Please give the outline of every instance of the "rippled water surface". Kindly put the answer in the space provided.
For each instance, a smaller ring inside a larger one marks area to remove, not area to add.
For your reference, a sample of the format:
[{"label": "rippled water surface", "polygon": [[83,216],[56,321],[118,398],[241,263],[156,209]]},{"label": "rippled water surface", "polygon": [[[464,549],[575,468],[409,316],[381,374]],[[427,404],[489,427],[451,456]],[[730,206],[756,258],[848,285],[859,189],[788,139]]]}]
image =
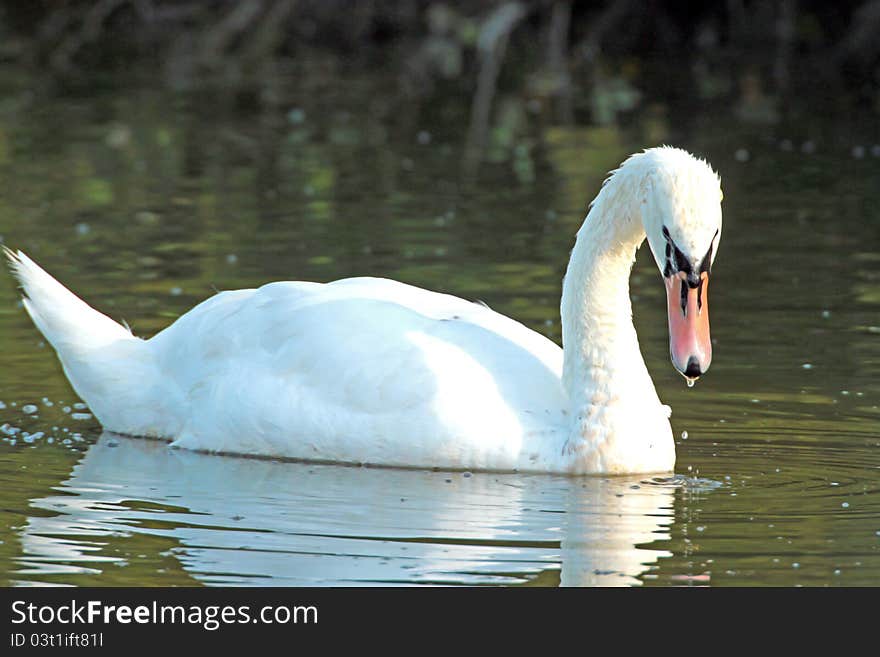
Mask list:
[{"label": "rippled water surface", "polygon": [[689,390],[668,362],[663,286],[648,253],[640,252],[631,285],[641,347],[679,439],[676,475],[663,478],[577,478],[356,468],[213,456],[168,449],[163,443],[103,434],[70,389],[54,356],[22,311],[11,277],[0,272],[0,579],[16,585],[373,584],[880,585],[880,145],[876,124],[831,118],[806,124],[750,125],[719,111],[651,108],[628,118],[621,127],[557,127],[536,119],[493,142],[489,163],[469,175],[461,167],[467,103],[398,103],[379,82],[354,74],[329,88],[291,74],[266,99],[158,91],[150,83],[95,85],[88,94],[33,91],[27,79],[0,77],[0,235],[5,243],[25,250],[87,301],[149,337],[215,290],[248,287],[279,279],[327,280],[357,274],[382,275],[485,302],[559,341],[559,287],[574,234],[607,171],[642,146],[673,142],[706,157],[721,172],[724,189],[724,237],[713,272],[712,321],[715,356],[710,373]]}]

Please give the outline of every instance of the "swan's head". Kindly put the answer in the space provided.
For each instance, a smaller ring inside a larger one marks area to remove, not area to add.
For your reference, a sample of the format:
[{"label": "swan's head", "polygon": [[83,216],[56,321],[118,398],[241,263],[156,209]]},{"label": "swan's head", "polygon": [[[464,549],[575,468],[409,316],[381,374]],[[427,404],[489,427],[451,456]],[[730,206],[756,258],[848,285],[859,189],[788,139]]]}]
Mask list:
[{"label": "swan's head", "polygon": [[664,147],[649,150],[637,156],[642,169],[641,208],[642,220],[652,252],[666,285],[671,358],[675,368],[691,382],[708,370],[712,356],[708,310],[708,289],[712,266],[721,238],[722,218],[721,207],[722,193],[719,178],[707,163],[680,149]]}]

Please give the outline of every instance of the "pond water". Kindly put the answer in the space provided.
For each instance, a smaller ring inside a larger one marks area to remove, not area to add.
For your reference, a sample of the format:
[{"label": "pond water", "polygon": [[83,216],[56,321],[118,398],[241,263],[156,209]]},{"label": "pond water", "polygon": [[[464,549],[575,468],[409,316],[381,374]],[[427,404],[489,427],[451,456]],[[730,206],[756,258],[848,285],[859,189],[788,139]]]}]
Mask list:
[{"label": "pond water", "polygon": [[377,78],[343,71],[284,75],[261,95],[161,91],[151,80],[99,81],[62,93],[35,88],[30,78],[14,71],[0,77],[0,235],[5,244],[24,250],[90,303],[148,337],[216,290],[251,287],[276,279],[328,280],[357,274],[380,275],[486,302],[558,341],[560,282],[574,235],[605,174],[630,153],[661,142],[679,145],[707,158],[723,177],[724,238],[712,273],[714,365],[692,390],[668,363],[664,287],[646,250],[640,251],[630,287],[642,349],[662,400],[671,405],[679,459],[674,476],[659,478],[577,478],[356,468],[205,455],[169,449],[162,443],[105,434],[68,387],[57,361],[23,312],[11,277],[0,273],[0,583],[19,585],[336,585],[369,584],[880,585],[880,145],[877,124],[834,115],[781,124],[751,123],[727,108],[647,105],[613,126],[555,127],[523,104],[527,121],[492,132],[488,163],[473,173],[461,166],[468,111],[466,101],[405,102]]}]

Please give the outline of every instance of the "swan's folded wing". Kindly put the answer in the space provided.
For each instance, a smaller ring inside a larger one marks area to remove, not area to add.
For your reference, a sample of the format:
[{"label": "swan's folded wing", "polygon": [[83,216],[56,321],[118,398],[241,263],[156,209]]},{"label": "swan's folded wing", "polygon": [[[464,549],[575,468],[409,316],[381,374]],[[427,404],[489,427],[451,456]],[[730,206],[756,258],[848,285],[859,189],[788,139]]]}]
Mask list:
[{"label": "swan's folded wing", "polygon": [[[558,373],[544,362],[559,348],[539,336],[513,338],[529,330],[476,304],[384,280],[371,285],[360,279],[334,290],[334,285],[272,284],[241,300],[237,308],[219,301],[205,310],[199,324],[202,340],[176,351],[182,357],[168,364],[174,378],[182,382],[190,409],[196,409],[180,444],[205,449],[333,460],[409,464],[435,453],[439,463],[462,457],[461,450],[496,444],[499,450],[517,449],[517,437],[533,417],[539,425],[560,406]],[[535,339],[547,342],[546,353],[533,354],[519,342]],[[495,330],[492,322],[500,322],[507,328]]]}]

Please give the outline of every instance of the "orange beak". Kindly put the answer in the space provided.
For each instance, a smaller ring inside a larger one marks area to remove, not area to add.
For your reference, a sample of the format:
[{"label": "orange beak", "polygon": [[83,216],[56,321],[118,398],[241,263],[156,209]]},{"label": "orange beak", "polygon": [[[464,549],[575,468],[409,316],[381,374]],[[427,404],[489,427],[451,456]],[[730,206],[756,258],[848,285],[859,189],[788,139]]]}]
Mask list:
[{"label": "orange beak", "polygon": [[685,274],[680,272],[665,278],[667,293],[671,359],[676,369],[688,379],[689,384],[708,370],[712,356],[708,310],[708,273],[700,272],[700,283],[695,287],[690,287]]}]

